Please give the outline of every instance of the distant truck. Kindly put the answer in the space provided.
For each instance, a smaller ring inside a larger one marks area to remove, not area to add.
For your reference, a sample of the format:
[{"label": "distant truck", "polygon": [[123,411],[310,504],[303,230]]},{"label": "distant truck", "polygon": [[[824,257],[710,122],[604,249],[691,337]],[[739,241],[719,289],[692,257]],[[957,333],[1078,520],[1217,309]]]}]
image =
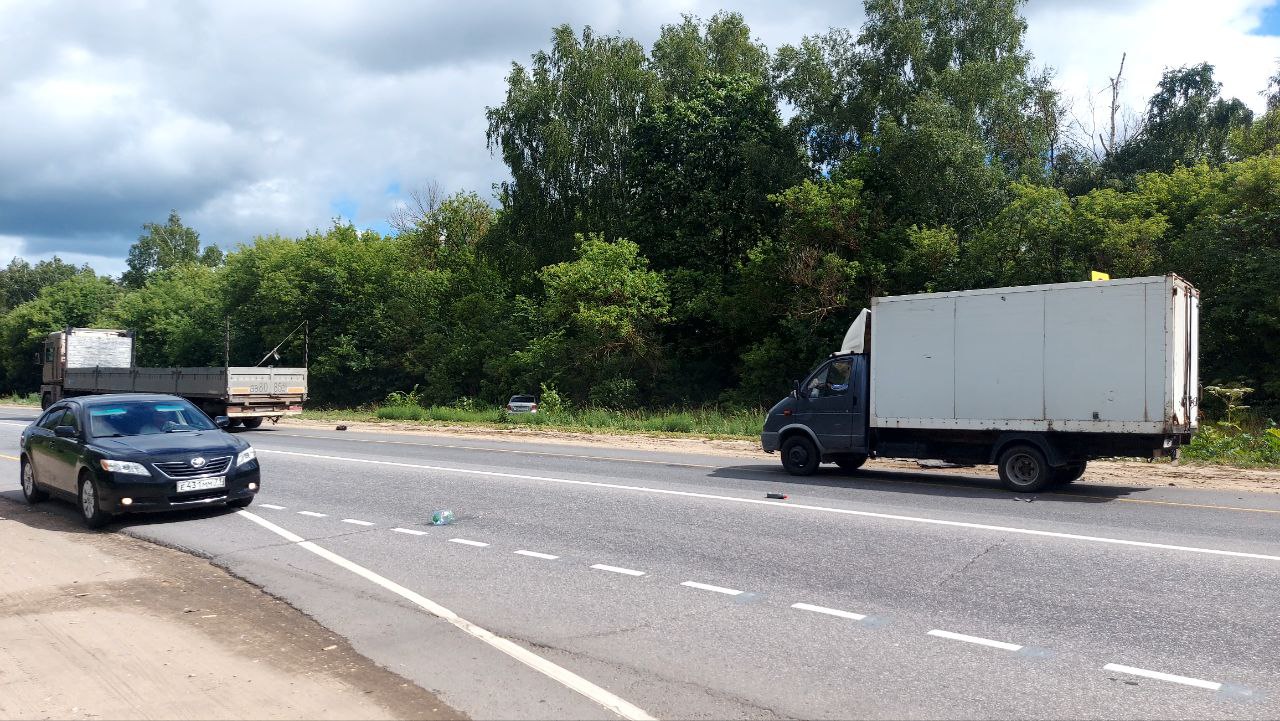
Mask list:
[{"label": "distant truck", "polygon": [[870,457],[933,459],[964,464],[996,464],[1005,487],[1020,492],[1034,492],[1079,479],[1090,459],[1115,456],[1151,458],[1176,455],[1198,428],[1198,290],[1176,275],[1104,281],[1013,287],[875,298],[852,324],[841,347],[768,412],[761,442],[766,452],[780,451],[785,469],[800,476],[813,473],[821,462],[832,462],[849,471],[859,467]]},{"label": "distant truck", "polygon": [[139,368],[134,365],[134,335],[131,331],[102,329],[69,328],[47,335],[42,356],[41,406],[45,408],[64,397],[111,393],[163,393],[185,397],[211,417],[226,416],[235,424],[250,429],[258,428],[267,418],[276,423],[281,417],[300,414],[307,394],[307,368],[240,367],[186,368]]}]

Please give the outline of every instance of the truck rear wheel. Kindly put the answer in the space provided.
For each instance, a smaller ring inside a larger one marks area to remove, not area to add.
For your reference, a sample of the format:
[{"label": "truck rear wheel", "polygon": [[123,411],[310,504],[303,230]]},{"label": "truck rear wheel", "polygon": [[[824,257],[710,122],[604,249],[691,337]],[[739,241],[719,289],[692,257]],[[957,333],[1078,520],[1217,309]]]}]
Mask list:
[{"label": "truck rear wheel", "polygon": [[242,419],[241,419],[244,427],[250,430],[255,429],[261,426],[263,422],[263,417],[247,417]]},{"label": "truck rear wheel", "polygon": [[835,462],[843,471],[852,472],[862,467],[867,460],[867,456],[863,454],[852,454],[836,458]]},{"label": "truck rear wheel", "polygon": [[1013,491],[1034,493],[1045,489],[1054,482],[1055,477],[1042,452],[1032,445],[1019,444],[1010,447],[1001,454],[998,468],[1000,477],[1005,487]]},{"label": "truck rear wheel", "polygon": [[818,468],[820,461],[820,455],[816,446],[806,435],[794,435],[787,439],[781,447],[782,462],[785,470],[792,475],[808,476],[814,473]]},{"label": "truck rear wheel", "polygon": [[1070,463],[1060,468],[1053,469],[1054,479],[1055,485],[1067,485],[1081,478],[1086,468],[1086,462]]}]

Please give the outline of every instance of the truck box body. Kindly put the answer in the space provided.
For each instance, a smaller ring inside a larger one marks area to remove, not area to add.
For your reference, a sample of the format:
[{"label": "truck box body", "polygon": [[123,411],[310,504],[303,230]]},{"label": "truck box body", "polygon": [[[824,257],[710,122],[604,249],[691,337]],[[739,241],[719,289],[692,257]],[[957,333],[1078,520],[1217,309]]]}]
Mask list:
[{"label": "truck box body", "polygon": [[191,400],[210,414],[251,421],[298,414],[307,396],[308,373],[306,368],[242,367],[180,368],[142,368],[134,366],[134,338],[132,333],[119,330],[70,328],[48,335],[43,360],[42,401],[44,405],[66,396],[107,393],[160,393],[176,395]]},{"label": "truck box body", "polygon": [[870,427],[881,428],[1075,432],[1160,435],[1192,433],[1198,425],[1198,292],[1181,278],[1171,275],[1106,281],[1069,283],[876,298],[872,300],[870,356]]}]

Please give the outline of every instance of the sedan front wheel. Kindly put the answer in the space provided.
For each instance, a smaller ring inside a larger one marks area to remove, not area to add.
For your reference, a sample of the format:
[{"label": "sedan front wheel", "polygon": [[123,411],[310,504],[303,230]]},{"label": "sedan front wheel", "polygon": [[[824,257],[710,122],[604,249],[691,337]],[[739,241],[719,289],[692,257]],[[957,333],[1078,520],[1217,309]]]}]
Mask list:
[{"label": "sedan front wheel", "polygon": [[90,477],[86,475],[81,478],[79,489],[79,502],[83,519],[89,528],[96,529],[103,527],[111,520],[112,515],[100,509],[100,495],[95,481]]},{"label": "sedan front wheel", "polygon": [[36,482],[34,476],[34,472],[31,464],[26,458],[21,459],[21,483],[23,495],[27,503],[33,505],[44,501],[49,498],[48,492],[40,488]]}]

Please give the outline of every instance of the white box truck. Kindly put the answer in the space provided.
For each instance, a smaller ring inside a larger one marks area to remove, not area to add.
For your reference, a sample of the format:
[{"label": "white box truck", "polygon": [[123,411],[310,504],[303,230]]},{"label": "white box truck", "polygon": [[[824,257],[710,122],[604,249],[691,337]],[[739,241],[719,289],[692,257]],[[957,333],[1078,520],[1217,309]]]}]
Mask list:
[{"label": "white box truck", "polygon": [[306,368],[246,367],[180,368],[141,368],[134,365],[134,334],[128,331],[112,329],[69,328],[48,334],[40,362],[42,366],[41,400],[43,409],[64,397],[111,393],[162,393],[185,397],[212,417],[227,416],[233,425],[253,429],[260,427],[265,419],[275,423],[282,417],[300,414],[308,393],[308,373]]},{"label": "white box truck", "polygon": [[996,464],[1006,487],[1028,493],[1079,478],[1090,459],[1114,456],[1160,457],[1173,454],[1193,436],[1198,424],[1198,292],[1186,280],[1170,275],[1105,281],[1055,284],[875,298],[852,325],[840,350],[822,363],[769,411],[762,437],[764,451],[781,451],[784,468],[795,474],[812,474],[823,461],[856,470],[870,457],[933,459],[970,464]]}]

